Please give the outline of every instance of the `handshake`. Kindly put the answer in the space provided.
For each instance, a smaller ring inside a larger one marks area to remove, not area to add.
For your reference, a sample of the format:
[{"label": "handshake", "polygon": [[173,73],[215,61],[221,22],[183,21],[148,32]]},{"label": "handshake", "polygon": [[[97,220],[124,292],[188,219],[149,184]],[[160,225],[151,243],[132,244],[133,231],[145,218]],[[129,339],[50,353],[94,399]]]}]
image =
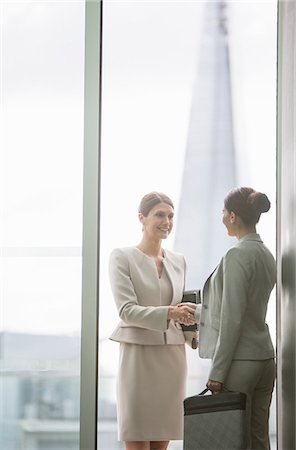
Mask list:
[{"label": "handshake", "polygon": [[174,306],[170,306],[168,314],[168,319],[171,319],[183,325],[187,326],[194,325],[196,322],[195,312],[197,307],[197,303],[200,303],[199,291],[184,291],[182,302]]},{"label": "handshake", "polygon": [[189,325],[193,325],[196,323],[195,312],[197,305],[193,303],[187,302],[183,302],[185,303],[180,303],[175,306],[170,306],[169,308],[168,317],[169,321],[170,319],[174,320],[174,321],[187,326]]}]

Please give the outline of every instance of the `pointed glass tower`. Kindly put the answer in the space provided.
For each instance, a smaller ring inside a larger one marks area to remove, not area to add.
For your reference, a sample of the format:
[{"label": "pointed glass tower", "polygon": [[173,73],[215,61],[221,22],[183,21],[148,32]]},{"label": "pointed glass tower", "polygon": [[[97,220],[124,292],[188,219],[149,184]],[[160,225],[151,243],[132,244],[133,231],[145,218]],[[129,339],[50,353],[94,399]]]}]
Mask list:
[{"label": "pointed glass tower", "polygon": [[207,2],[205,6],[204,31],[202,37],[202,44],[192,102],[181,192],[176,229],[174,249],[185,255],[188,265],[187,288],[200,288],[208,276],[218,263],[224,253],[234,242],[227,236],[227,232],[222,222],[223,201],[227,192],[236,185],[236,169],[234,149],[232,107],[228,39],[225,2]]}]

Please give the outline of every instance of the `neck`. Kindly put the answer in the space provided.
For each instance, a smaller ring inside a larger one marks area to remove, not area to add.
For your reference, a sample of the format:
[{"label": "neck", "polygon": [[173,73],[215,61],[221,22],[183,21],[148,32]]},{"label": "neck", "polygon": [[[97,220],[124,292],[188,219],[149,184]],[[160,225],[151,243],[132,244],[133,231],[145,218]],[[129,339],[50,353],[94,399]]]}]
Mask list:
[{"label": "neck", "polygon": [[244,227],[238,230],[236,234],[237,239],[240,239],[245,236],[252,233],[256,233],[256,228],[255,226],[251,226],[249,227]]},{"label": "neck", "polygon": [[139,244],[137,246],[138,250],[139,249],[147,255],[156,257],[158,256],[162,256],[161,243],[161,241],[147,241],[147,240],[143,238]]}]

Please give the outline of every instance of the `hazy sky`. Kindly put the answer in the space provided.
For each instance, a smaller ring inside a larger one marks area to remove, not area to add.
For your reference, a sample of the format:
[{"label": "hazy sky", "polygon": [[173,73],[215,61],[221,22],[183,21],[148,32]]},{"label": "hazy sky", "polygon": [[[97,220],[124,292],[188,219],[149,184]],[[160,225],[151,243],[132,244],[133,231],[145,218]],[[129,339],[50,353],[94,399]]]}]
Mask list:
[{"label": "hazy sky", "polygon": [[[1,240],[4,252],[16,255],[2,259],[1,273],[2,287],[2,328],[15,331],[55,333],[79,332],[80,327],[81,287],[79,255],[81,243],[82,209],[84,1],[27,1],[19,2],[1,1],[1,127]],[[151,190],[160,190],[169,194],[178,205],[193,86],[198,73],[199,53],[204,11],[208,2],[144,2],[107,1],[104,6],[103,65],[102,165],[101,334],[108,337],[118,319],[110,291],[107,268],[109,253],[113,247],[137,244],[141,236],[141,228],[137,219],[137,206],[142,195]],[[276,2],[239,2],[228,4],[230,49],[236,150],[240,158],[240,184],[249,184],[268,193],[274,202],[275,195]],[[261,223],[267,243],[275,249],[274,221],[275,203],[272,214]],[[42,247],[44,256],[31,259],[29,255]],[[174,235],[165,243],[168,248],[173,247]],[[65,257],[53,256],[61,246]]]}]

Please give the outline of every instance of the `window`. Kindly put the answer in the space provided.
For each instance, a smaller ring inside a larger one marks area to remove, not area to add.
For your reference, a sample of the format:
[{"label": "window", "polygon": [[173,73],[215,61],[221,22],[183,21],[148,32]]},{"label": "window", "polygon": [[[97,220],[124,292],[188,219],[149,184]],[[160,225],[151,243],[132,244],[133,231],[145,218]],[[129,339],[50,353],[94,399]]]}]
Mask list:
[{"label": "window", "polygon": [[[107,339],[119,320],[108,282],[108,257],[112,248],[137,244],[141,238],[141,227],[137,218],[137,209],[141,196],[153,190],[161,190],[173,198],[176,208],[174,231],[165,243],[165,247],[178,250],[184,253],[189,264],[188,283],[198,283],[198,288],[218,262],[224,250],[236,243],[226,235],[221,219],[224,195],[235,185],[250,185],[268,194],[272,202],[272,211],[262,219],[258,230],[275,255],[276,70],[277,2],[181,2],[106,2],[103,11],[103,59],[101,233],[102,237],[101,250],[100,354],[101,392],[105,406],[112,415],[105,418],[102,412],[99,418],[101,428],[109,427],[113,448],[117,448],[116,433],[115,388],[119,345]],[[196,352],[188,350],[189,379],[188,394],[192,395],[203,389],[208,372],[208,361],[199,359]],[[268,320],[275,343],[275,297],[270,302]],[[270,433],[275,435],[275,408],[272,409]],[[203,262],[197,270],[194,266],[196,260]],[[209,247],[213,253],[209,260]],[[266,168],[262,177],[262,167]]]},{"label": "window", "polygon": [[0,347],[1,369],[0,447],[9,450],[21,449],[55,450],[78,449],[79,443],[80,350],[81,304],[82,189],[83,139],[84,2],[24,2],[1,2],[2,45],[1,86],[1,281],[1,306]]}]

